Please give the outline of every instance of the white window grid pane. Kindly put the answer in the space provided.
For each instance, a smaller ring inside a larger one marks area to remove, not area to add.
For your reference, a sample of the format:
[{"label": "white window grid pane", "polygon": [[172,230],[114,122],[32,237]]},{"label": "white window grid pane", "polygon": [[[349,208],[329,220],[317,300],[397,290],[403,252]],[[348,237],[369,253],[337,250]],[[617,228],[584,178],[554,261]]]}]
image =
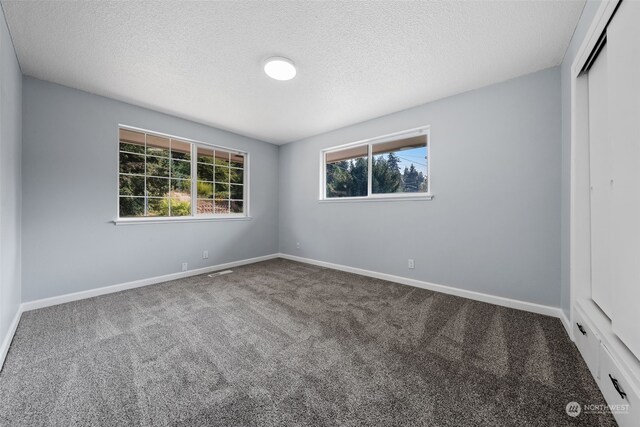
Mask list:
[{"label": "white window grid pane", "polygon": [[[217,149],[213,146],[191,142],[176,138],[181,144],[188,143],[190,147],[190,160],[173,158],[171,152],[174,138],[169,138],[168,157],[147,154],[149,135],[156,135],[151,133],[137,130],[135,131],[144,134],[144,147],[141,153],[120,149],[121,145],[119,140],[119,152],[141,156],[144,160],[144,174],[122,173],[118,170],[118,176],[135,176],[144,178],[144,196],[120,196],[120,184],[118,190],[118,201],[122,197],[127,197],[144,199],[144,217],[150,217],[149,201],[166,199],[168,203],[168,217],[172,216],[172,208],[173,192],[171,184],[175,180],[191,180],[190,204],[191,216],[197,216],[197,203],[199,199],[197,193],[198,174],[197,169],[198,164],[208,165],[214,168],[213,181],[201,180],[213,184],[213,198],[206,200],[211,200],[215,209],[215,205],[221,206],[227,213],[231,210],[231,201],[238,201],[243,203],[243,212],[246,211],[246,168],[231,167],[231,154],[243,156],[243,165],[245,165],[247,157],[245,153],[240,153],[226,149]],[[169,183],[169,192],[163,197],[149,195],[148,186],[150,178],[168,179]],[[168,175],[164,176],[150,174],[149,158],[157,158],[167,162]],[[174,176],[174,161],[191,163],[190,174],[186,177],[180,177]],[[198,162],[197,150],[199,146],[207,149],[211,149],[213,153],[213,164]],[[229,185],[229,198],[216,201],[215,196],[215,183]],[[243,172],[243,184],[231,184],[231,169]],[[231,185],[242,186],[242,199],[230,199]],[[222,167],[227,169],[226,180],[216,180],[215,173],[215,167]],[[216,165],[216,152],[219,157],[222,152],[227,165]],[[119,129],[128,129],[124,126]],[[120,208],[118,204],[118,213]]]}]

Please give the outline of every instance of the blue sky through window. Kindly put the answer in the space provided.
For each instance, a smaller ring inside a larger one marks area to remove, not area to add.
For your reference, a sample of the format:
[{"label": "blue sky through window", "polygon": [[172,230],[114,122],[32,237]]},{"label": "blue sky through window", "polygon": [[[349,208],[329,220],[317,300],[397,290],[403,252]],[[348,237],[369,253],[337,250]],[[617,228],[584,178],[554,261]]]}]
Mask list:
[{"label": "blue sky through window", "polygon": [[[397,151],[393,153],[400,159],[399,165],[401,174],[403,173],[405,167],[409,168],[412,163],[417,170],[423,173],[426,177],[427,173],[427,147],[420,147],[407,150]],[[386,158],[387,154],[386,152],[383,156]]]}]

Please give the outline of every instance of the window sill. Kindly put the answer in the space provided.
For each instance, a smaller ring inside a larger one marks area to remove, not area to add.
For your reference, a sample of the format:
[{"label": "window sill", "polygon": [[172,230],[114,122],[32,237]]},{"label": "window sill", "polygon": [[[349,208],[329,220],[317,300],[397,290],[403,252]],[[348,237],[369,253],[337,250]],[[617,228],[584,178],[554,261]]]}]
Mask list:
[{"label": "window sill", "polygon": [[431,194],[422,194],[420,195],[403,195],[395,196],[397,195],[383,196],[359,197],[327,198],[329,199],[319,199],[319,202],[323,203],[346,202],[374,202],[407,201],[430,201],[435,197]]},{"label": "window sill", "polygon": [[115,225],[136,225],[149,224],[172,223],[206,222],[219,221],[244,221],[251,220],[253,217],[242,215],[224,215],[226,216],[193,217],[176,217],[154,218],[124,218],[111,221]]}]

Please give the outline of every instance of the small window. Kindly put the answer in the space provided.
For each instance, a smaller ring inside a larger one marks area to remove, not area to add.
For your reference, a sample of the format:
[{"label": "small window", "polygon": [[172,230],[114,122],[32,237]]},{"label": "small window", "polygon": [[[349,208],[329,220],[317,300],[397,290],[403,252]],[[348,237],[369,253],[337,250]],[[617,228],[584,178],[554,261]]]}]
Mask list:
[{"label": "small window", "polygon": [[370,140],[322,151],[323,177],[321,183],[321,199],[345,200],[407,198],[430,198],[429,153],[429,142],[428,127],[407,131]]},{"label": "small window", "polygon": [[247,154],[171,136],[156,134],[134,129],[120,128],[119,136],[119,218],[159,218],[190,217],[194,218],[246,216],[245,167]]}]

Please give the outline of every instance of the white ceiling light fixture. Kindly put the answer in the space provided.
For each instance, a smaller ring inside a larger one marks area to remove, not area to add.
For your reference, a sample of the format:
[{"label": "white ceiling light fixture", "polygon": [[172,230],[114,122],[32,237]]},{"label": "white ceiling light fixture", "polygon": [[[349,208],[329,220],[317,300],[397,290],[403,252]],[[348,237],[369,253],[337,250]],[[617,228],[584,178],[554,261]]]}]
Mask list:
[{"label": "white ceiling light fixture", "polygon": [[291,80],[296,76],[297,72],[295,65],[292,61],[286,58],[282,57],[270,57],[265,61],[264,66],[264,70],[267,75],[272,78],[276,80],[283,81]]}]

